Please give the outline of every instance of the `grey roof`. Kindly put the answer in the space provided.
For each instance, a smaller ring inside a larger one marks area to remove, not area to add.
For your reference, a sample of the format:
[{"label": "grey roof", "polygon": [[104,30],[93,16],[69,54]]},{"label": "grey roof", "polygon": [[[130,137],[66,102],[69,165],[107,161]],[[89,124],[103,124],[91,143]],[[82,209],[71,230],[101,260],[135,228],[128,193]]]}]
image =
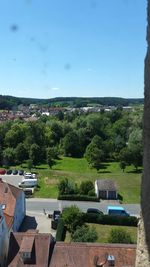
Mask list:
[{"label": "grey roof", "polygon": [[101,190],[107,190],[116,191],[117,189],[115,184],[113,180],[107,179],[103,179],[95,181],[97,182],[98,189]]}]

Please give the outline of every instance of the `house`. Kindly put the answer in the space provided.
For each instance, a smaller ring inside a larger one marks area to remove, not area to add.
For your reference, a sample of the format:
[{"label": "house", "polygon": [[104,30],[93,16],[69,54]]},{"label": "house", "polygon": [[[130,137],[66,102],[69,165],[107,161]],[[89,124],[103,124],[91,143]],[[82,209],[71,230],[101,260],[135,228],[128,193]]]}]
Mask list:
[{"label": "house", "polygon": [[54,245],[54,239],[51,234],[42,233],[38,233],[38,230],[28,230],[27,232],[23,232],[11,233],[9,247],[8,259],[7,261],[8,267],[26,267],[30,266],[39,267],[47,267],[49,266],[52,253]]},{"label": "house", "polygon": [[57,242],[54,248],[52,256],[49,267],[100,267],[98,266],[105,267],[111,266],[118,267],[135,267],[136,246],[134,245],[120,244],[109,244],[87,243],[71,243]]},{"label": "house", "polygon": [[107,179],[102,179],[100,180],[96,180],[95,183],[95,192],[98,198],[105,199],[117,199],[117,189],[115,184],[113,180]]},{"label": "house", "polygon": [[0,205],[0,267],[5,267],[6,265],[6,261],[8,252],[9,238],[9,234],[5,219],[5,217],[2,209],[2,205]]},{"label": "house", "polygon": [[9,232],[14,231],[14,232],[18,230],[24,218],[26,213],[25,196],[23,190],[16,187],[3,181],[1,177],[0,179],[0,202],[3,208],[3,210],[6,222]]}]

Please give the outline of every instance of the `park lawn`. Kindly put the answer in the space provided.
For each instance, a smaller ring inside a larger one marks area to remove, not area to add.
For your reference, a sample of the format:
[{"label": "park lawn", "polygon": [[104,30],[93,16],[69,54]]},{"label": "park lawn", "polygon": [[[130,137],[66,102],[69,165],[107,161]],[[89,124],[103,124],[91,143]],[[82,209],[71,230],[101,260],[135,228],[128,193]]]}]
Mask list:
[{"label": "park lawn", "polygon": [[[120,226],[108,225],[92,224],[87,224],[91,227],[93,227],[95,228],[98,235],[98,237],[96,241],[98,243],[108,243],[108,238],[112,229],[121,229],[125,230],[129,235],[130,233],[131,238],[134,244],[135,243],[136,245],[137,241],[137,227]],[[66,235],[65,242],[69,242],[71,241],[71,237],[69,232],[67,232]]]},{"label": "park lawn", "polygon": [[[38,197],[53,198],[57,198],[58,194],[58,190],[57,186],[60,180],[66,178],[71,181],[80,185],[81,181],[92,180],[93,182],[97,179],[111,179],[115,181],[118,191],[118,192],[122,199],[122,203],[140,203],[140,191],[141,173],[136,173],[133,166],[127,167],[124,172],[120,169],[118,162],[114,162],[104,163],[102,167],[98,172],[94,169],[90,168],[85,158],[70,158],[64,157],[59,160],[57,160],[54,166],[50,169],[47,164],[43,164],[39,166],[32,170],[32,172],[37,172],[39,179],[39,189],[35,192],[35,196]],[[26,165],[24,164],[22,169],[26,169]]]}]

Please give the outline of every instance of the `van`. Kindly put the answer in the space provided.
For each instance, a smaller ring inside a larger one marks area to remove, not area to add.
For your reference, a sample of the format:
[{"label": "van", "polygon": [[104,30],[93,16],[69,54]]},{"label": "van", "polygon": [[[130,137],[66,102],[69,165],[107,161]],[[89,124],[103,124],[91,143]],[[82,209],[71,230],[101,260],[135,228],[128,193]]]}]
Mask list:
[{"label": "van", "polygon": [[131,215],[127,212],[126,211],[123,207],[119,206],[108,206],[107,209],[107,214],[110,215],[117,216],[115,215],[120,216],[129,216]]},{"label": "van", "polygon": [[23,179],[22,182],[21,182],[17,185],[22,188],[30,188],[38,186],[37,185],[37,179],[35,179],[31,178],[33,179]]}]

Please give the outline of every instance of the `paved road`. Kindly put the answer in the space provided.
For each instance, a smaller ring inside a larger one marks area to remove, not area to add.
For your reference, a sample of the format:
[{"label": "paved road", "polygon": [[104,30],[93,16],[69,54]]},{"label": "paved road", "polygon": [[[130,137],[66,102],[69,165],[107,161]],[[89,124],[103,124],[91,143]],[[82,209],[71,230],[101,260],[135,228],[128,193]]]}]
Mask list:
[{"label": "paved road", "polygon": [[[61,210],[65,207],[67,207],[72,205],[76,205],[83,211],[84,211],[88,210],[86,209],[91,207],[100,209],[101,210],[105,213],[108,205],[111,205],[110,201],[93,202],[75,201],[59,201],[56,199],[44,199],[35,198],[31,199],[27,199],[26,201],[26,205],[27,211],[38,213],[43,213],[43,209],[45,209],[47,213],[51,213],[55,210]],[[132,215],[139,216],[140,212],[140,205],[138,204],[123,204],[125,205],[121,205]],[[112,202],[113,205],[118,205],[118,203],[116,202]]]},{"label": "paved road", "polygon": [[[110,201],[102,201],[98,203],[99,202],[94,202],[74,201],[59,201],[56,199],[50,199],[30,198],[32,199],[27,199],[26,203],[27,211],[32,212],[39,214],[39,213],[43,213],[43,209],[45,209],[47,213],[51,213],[55,210],[57,209],[61,210],[65,207],[67,207],[71,205],[76,205],[83,211],[84,211],[88,210],[86,209],[91,207],[100,209],[101,210],[105,213],[106,213],[107,206],[111,204]],[[18,183],[22,181],[23,177],[24,176],[16,175],[0,175],[1,178],[2,176],[2,179],[11,184],[18,187]],[[140,205],[138,204],[124,204],[123,206],[130,214],[134,215],[139,216],[140,212]],[[112,202],[113,205],[118,205],[118,203],[116,202]]]}]

